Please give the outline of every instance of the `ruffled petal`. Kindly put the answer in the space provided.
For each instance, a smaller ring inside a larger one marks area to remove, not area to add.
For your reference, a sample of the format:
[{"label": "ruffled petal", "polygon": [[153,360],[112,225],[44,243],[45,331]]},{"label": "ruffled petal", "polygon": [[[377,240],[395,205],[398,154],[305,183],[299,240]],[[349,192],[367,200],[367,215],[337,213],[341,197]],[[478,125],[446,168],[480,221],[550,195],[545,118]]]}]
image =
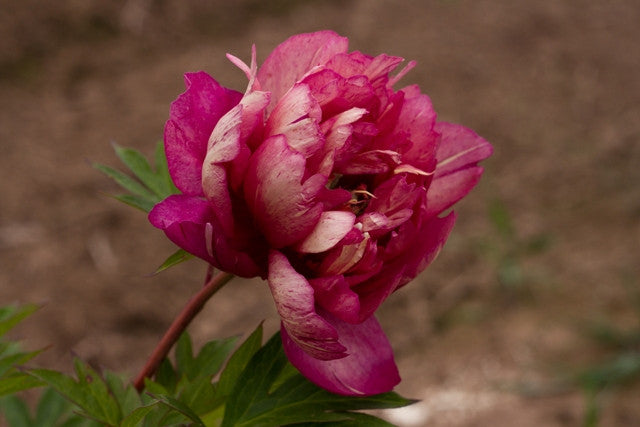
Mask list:
[{"label": "ruffled petal", "polygon": [[302,350],[283,328],[282,333],[282,340],[285,353],[293,365],[308,379],[323,388],[337,394],[363,396],[373,395],[390,391],[401,381],[393,356],[393,351],[380,325],[373,316],[361,323],[356,325],[344,322],[327,313],[323,315],[333,326],[338,333],[341,341],[346,347],[349,355],[341,359],[325,361],[314,358]]},{"label": "ruffled petal", "polygon": [[268,283],[274,299],[277,310],[281,318],[283,330],[296,347],[313,359],[330,360],[346,357],[345,347],[338,342],[338,333],[334,327],[315,311],[314,290],[305,277],[295,271],[286,257],[278,251],[272,249],[269,254],[269,262]]},{"label": "ruffled petal", "polygon": [[290,148],[283,135],[277,135],[266,140],[251,157],[244,185],[245,198],[261,231],[274,248],[280,248],[295,243],[308,235],[317,223],[324,207],[317,197],[324,191],[327,178],[321,175],[314,175],[302,182],[305,170],[305,160],[303,155]]},{"label": "ruffled petal", "polygon": [[273,97],[271,101],[272,106],[297,82],[310,70],[314,67],[325,64],[328,60],[337,54],[348,51],[348,39],[340,36],[331,31],[319,31],[319,32],[300,34],[291,37],[276,47],[267,58],[258,72],[258,79],[262,89],[271,91]]},{"label": "ruffled petal", "polygon": [[177,98],[171,105],[170,117],[165,126],[164,138],[166,155],[171,176],[175,184],[184,194],[193,195],[202,195],[201,179],[202,173],[202,164],[206,154],[208,140],[212,131],[219,119],[241,100],[242,95],[238,92],[222,87],[210,76],[204,72],[185,74],[186,91]]},{"label": "ruffled petal", "polygon": [[318,124],[321,118],[322,114],[317,102],[311,94],[308,86],[304,84],[297,84],[288,91],[278,103],[270,115],[265,128],[265,138],[278,134],[284,134],[287,138],[287,142],[292,148],[301,153],[307,158],[322,148],[324,144],[324,137]]},{"label": "ruffled petal", "polygon": [[441,140],[436,153],[437,165],[435,172],[435,178],[463,168],[476,165],[478,162],[487,158],[492,154],[493,148],[489,143],[470,129],[459,125],[443,122],[438,122],[435,127],[435,131],[441,134]]}]

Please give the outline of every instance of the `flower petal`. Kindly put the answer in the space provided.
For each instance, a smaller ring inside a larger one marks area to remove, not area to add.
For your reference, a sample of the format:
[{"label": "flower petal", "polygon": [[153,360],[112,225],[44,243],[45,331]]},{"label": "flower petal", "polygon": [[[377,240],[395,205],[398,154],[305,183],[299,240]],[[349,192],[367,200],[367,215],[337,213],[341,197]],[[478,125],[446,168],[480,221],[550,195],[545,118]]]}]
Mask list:
[{"label": "flower petal", "polygon": [[273,50],[258,71],[258,80],[262,89],[271,91],[272,95],[271,106],[275,105],[282,96],[313,67],[324,64],[332,57],[339,53],[346,52],[348,48],[348,39],[330,31],[321,31],[317,32],[301,34],[290,37]]},{"label": "flower petal", "polygon": [[338,333],[335,328],[315,311],[314,290],[305,277],[295,271],[286,257],[279,251],[271,250],[269,254],[269,262],[268,283],[274,299],[276,307],[282,321],[282,327],[296,347],[313,359],[329,360],[346,357],[345,348],[338,341]]},{"label": "flower petal", "polygon": [[305,160],[303,155],[290,148],[283,135],[277,135],[266,140],[253,154],[250,160],[244,186],[246,200],[263,234],[274,248],[280,248],[294,243],[305,237],[315,226],[323,210],[322,204],[318,199],[318,195],[322,193],[327,179],[321,175],[314,175],[302,182],[305,170]]},{"label": "flower petal", "polygon": [[208,202],[198,197],[183,195],[172,195],[156,205],[149,213],[148,218],[152,225],[163,230],[169,239],[184,250],[211,263],[215,262],[207,248],[205,236],[205,225],[214,220],[213,210]]},{"label": "flower petal", "polygon": [[295,248],[298,252],[305,253],[319,253],[330,249],[336,245],[353,227],[356,217],[352,212],[340,211],[328,211],[321,214],[316,226],[300,243],[296,244]]},{"label": "flower petal", "polygon": [[441,134],[441,140],[436,153],[437,165],[435,173],[435,177],[441,176],[469,166],[476,165],[478,162],[487,158],[491,155],[493,150],[490,144],[470,129],[459,125],[443,122],[438,122],[435,127],[435,131]]},{"label": "flower petal", "polygon": [[359,318],[360,304],[358,295],[350,289],[349,284],[342,275],[322,277],[308,280],[314,291],[314,297],[317,304],[330,313],[340,319],[349,323],[359,323]]},{"label": "flower petal", "polygon": [[483,171],[483,167],[474,166],[441,176],[433,179],[427,193],[427,216],[432,216],[437,215],[450,207],[468,194],[471,190],[479,181]]},{"label": "flower petal", "polygon": [[337,331],[341,341],[347,348],[349,355],[341,359],[324,361],[312,357],[301,349],[283,328],[282,333],[282,339],[285,353],[293,365],[308,379],[323,388],[334,393],[346,395],[368,396],[391,391],[401,380],[393,356],[393,351],[380,325],[373,316],[361,323],[356,325],[344,322],[327,313],[323,315]]},{"label": "flower petal", "polygon": [[185,74],[186,91],[177,98],[171,105],[170,117],[165,126],[164,138],[166,155],[171,176],[175,184],[184,194],[193,195],[202,195],[201,185],[202,163],[205,158],[209,136],[219,119],[235,105],[239,102],[242,95],[235,91],[221,87],[211,76],[203,72]]}]

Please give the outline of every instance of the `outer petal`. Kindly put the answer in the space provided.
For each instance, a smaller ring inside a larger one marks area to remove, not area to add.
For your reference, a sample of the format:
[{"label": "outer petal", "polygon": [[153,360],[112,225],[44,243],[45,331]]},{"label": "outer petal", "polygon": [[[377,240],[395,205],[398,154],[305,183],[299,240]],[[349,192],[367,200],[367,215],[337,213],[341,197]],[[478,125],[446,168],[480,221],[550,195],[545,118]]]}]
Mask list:
[{"label": "outer petal", "polygon": [[372,395],[390,391],[394,386],[400,382],[400,377],[394,361],[392,349],[382,329],[377,321],[373,316],[358,325],[348,324],[328,314],[322,314],[337,330],[341,341],[347,348],[349,355],[341,359],[326,361],[315,359],[303,351],[291,338],[286,330],[282,329],[282,339],[285,352],[290,361],[303,375],[316,384],[334,393],[346,395]]},{"label": "outer petal", "polygon": [[271,91],[272,95],[271,105],[273,106],[301,77],[314,67],[325,63],[336,54],[346,52],[348,48],[348,39],[340,36],[331,31],[320,31],[313,33],[300,34],[291,37],[276,47],[266,60],[258,72],[258,79],[262,89]]},{"label": "outer petal", "polygon": [[201,195],[201,169],[206,153],[208,139],[215,125],[222,116],[241,100],[241,94],[221,86],[210,76],[203,72],[185,74],[185,83],[187,90],[172,103],[170,117],[165,126],[164,138],[166,154],[171,175],[176,186],[184,193],[190,195]]},{"label": "outer petal", "polygon": [[485,140],[469,129],[460,125],[443,122],[438,122],[435,127],[435,131],[441,134],[441,141],[436,152],[437,164],[435,175],[436,178],[460,169],[474,165],[478,162],[487,158],[491,155],[493,150],[491,145]]},{"label": "outer petal", "polygon": [[360,304],[358,295],[351,290],[349,284],[342,275],[337,275],[311,279],[308,281],[314,290],[315,301],[324,309],[338,318],[349,323],[359,323]]},{"label": "outer petal", "polygon": [[148,218],[152,225],[163,230],[170,240],[183,249],[211,263],[215,262],[207,248],[205,233],[206,224],[214,220],[214,214],[208,202],[197,197],[182,195],[172,195],[156,205],[150,212]]},{"label": "outer petal", "polygon": [[450,207],[469,193],[474,186],[479,182],[483,168],[476,166],[435,178],[432,182],[427,193],[427,216],[437,215]]},{"label": "outer petal", "polygon": [[338,333],[335,328],[315,311],[314,290],[304,276],[296,272],[284,255],[278,251],[272,249],[269,254],[269,263],[268,282],[279,314],[282,320],[282,328],[290,339],[303,352],[313,359],[329,360],[346,357],[345,348],[338,341]]},{"label": "outer petal", "polygon": [[277,135],[266,140],[251,157],[245,181],[245,198],[262,232],[274,248],[280,248],[295,243],[309,234],[318,221],[323,209],[322,203],[318,201],[318,196],[325,189],[326,177],[315,175],[302,182],[305,170],[305,160],[303,155],[291,149],[282,135]]}]

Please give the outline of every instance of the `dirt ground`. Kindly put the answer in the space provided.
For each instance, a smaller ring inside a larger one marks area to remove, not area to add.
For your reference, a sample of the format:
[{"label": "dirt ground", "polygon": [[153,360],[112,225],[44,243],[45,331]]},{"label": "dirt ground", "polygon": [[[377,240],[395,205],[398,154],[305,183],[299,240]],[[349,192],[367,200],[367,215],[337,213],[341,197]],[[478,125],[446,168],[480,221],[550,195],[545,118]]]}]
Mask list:
[{"label": "dirt ground", "polygon": [[[38,359],[41,366],[69,369],[73,353],[106,368],[135,374],[175,313],[201,284],[206,266],[193,260],[153,278],[147,277],[174,249],[161,233],[148,225],[145,215],[104,196],[116,187],[89,166],[91,161],[117,165],[110,141],[150,153],[162,134],[170,103],[183,89],[182,73],[204,69],[226,86],[244,90],[246,77],[223,56],[227,51],[248,61],[252,42],[257,44],[259,61],[279,42],[294,33],[330,28],[351,39],[351,48],[373,54],[384,52],[419,61],[403,83],[417,83],[431,96],[440,118],[468,125],[495,145],[481,185],[458,207],[459,221],[441,255],[423,275],[389,299],[378,315],[395,349],[403,381],[397,391],[423,402],[386,415],[401,426],[581,426],[585,411],[584,393],[575,387],[565,388],[558,380],[613,354],[585,332],[597,321],[632,330],[640,330],[639,311],[631,299],[640,288],[640,2],[619,0],[536,1],[484,0],[221,1],[191,0],[65,1],[3,0],[0,18],[0,304],[36,302],[45,306],[14,333],[29,348],[53,346]],[[264,318],[270,331],[278,325],[267,287],[259,281],[236,281],[217,294],[190,329],[198,341],[248,332]],[[633,384],[601,394],[601,426],[640,426],[640,385]]]}]

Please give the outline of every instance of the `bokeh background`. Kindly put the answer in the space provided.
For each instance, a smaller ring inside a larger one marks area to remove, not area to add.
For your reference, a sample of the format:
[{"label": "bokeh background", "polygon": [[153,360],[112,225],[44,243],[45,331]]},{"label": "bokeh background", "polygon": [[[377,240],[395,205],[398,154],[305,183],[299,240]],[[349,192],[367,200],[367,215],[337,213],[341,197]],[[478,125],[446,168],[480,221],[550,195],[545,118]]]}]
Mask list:
[{"label": "bokeh background", "polygon": [[[223,84],[243,91],[246,85],[245,75],[225,59],[226,51],[249,61],[251,43],[257,43],[259,63],[284,38],[299,32],[330,28],[351,39],[351,48],[371,54],[388,53],[419,61],[402,83],[418,83],[432,99],[441,119],[468,125],[495,145],[482,182],[458,207],[459,221],[441,255],[423,275],[389,299],[378,315],[394,346],[403,381],[397,391],[423,401],[409,409],[385,415],[403,426],[507,426],[640,425],[640,385],[634,381],[640,365],[640,3],[633,0],[514,1],[510,0],[416,0],[270,1],[174,0],[80,1],[1,0],[0,21],[0,304],[38,302],[45,306],[14,333],[30,348],[52,345],[38,360],[42,366],[69,370],[74,353],[98,366],[134,375],[174,315],[202,282],[206,267],[195,259],[154,277],[148,276],[175,248],[146,221],[145,215],[104,196],[117,188],[90,166],[93,161],[118,166],[110,141],[150,154],[162,134],[170,103],[183,89],[182,73],[205,69]],[[248,332],[264,318],[269,331],[279,326],[266,285],[259,281],[237,281],[220,291],[190,329],[197,342]]]}]

